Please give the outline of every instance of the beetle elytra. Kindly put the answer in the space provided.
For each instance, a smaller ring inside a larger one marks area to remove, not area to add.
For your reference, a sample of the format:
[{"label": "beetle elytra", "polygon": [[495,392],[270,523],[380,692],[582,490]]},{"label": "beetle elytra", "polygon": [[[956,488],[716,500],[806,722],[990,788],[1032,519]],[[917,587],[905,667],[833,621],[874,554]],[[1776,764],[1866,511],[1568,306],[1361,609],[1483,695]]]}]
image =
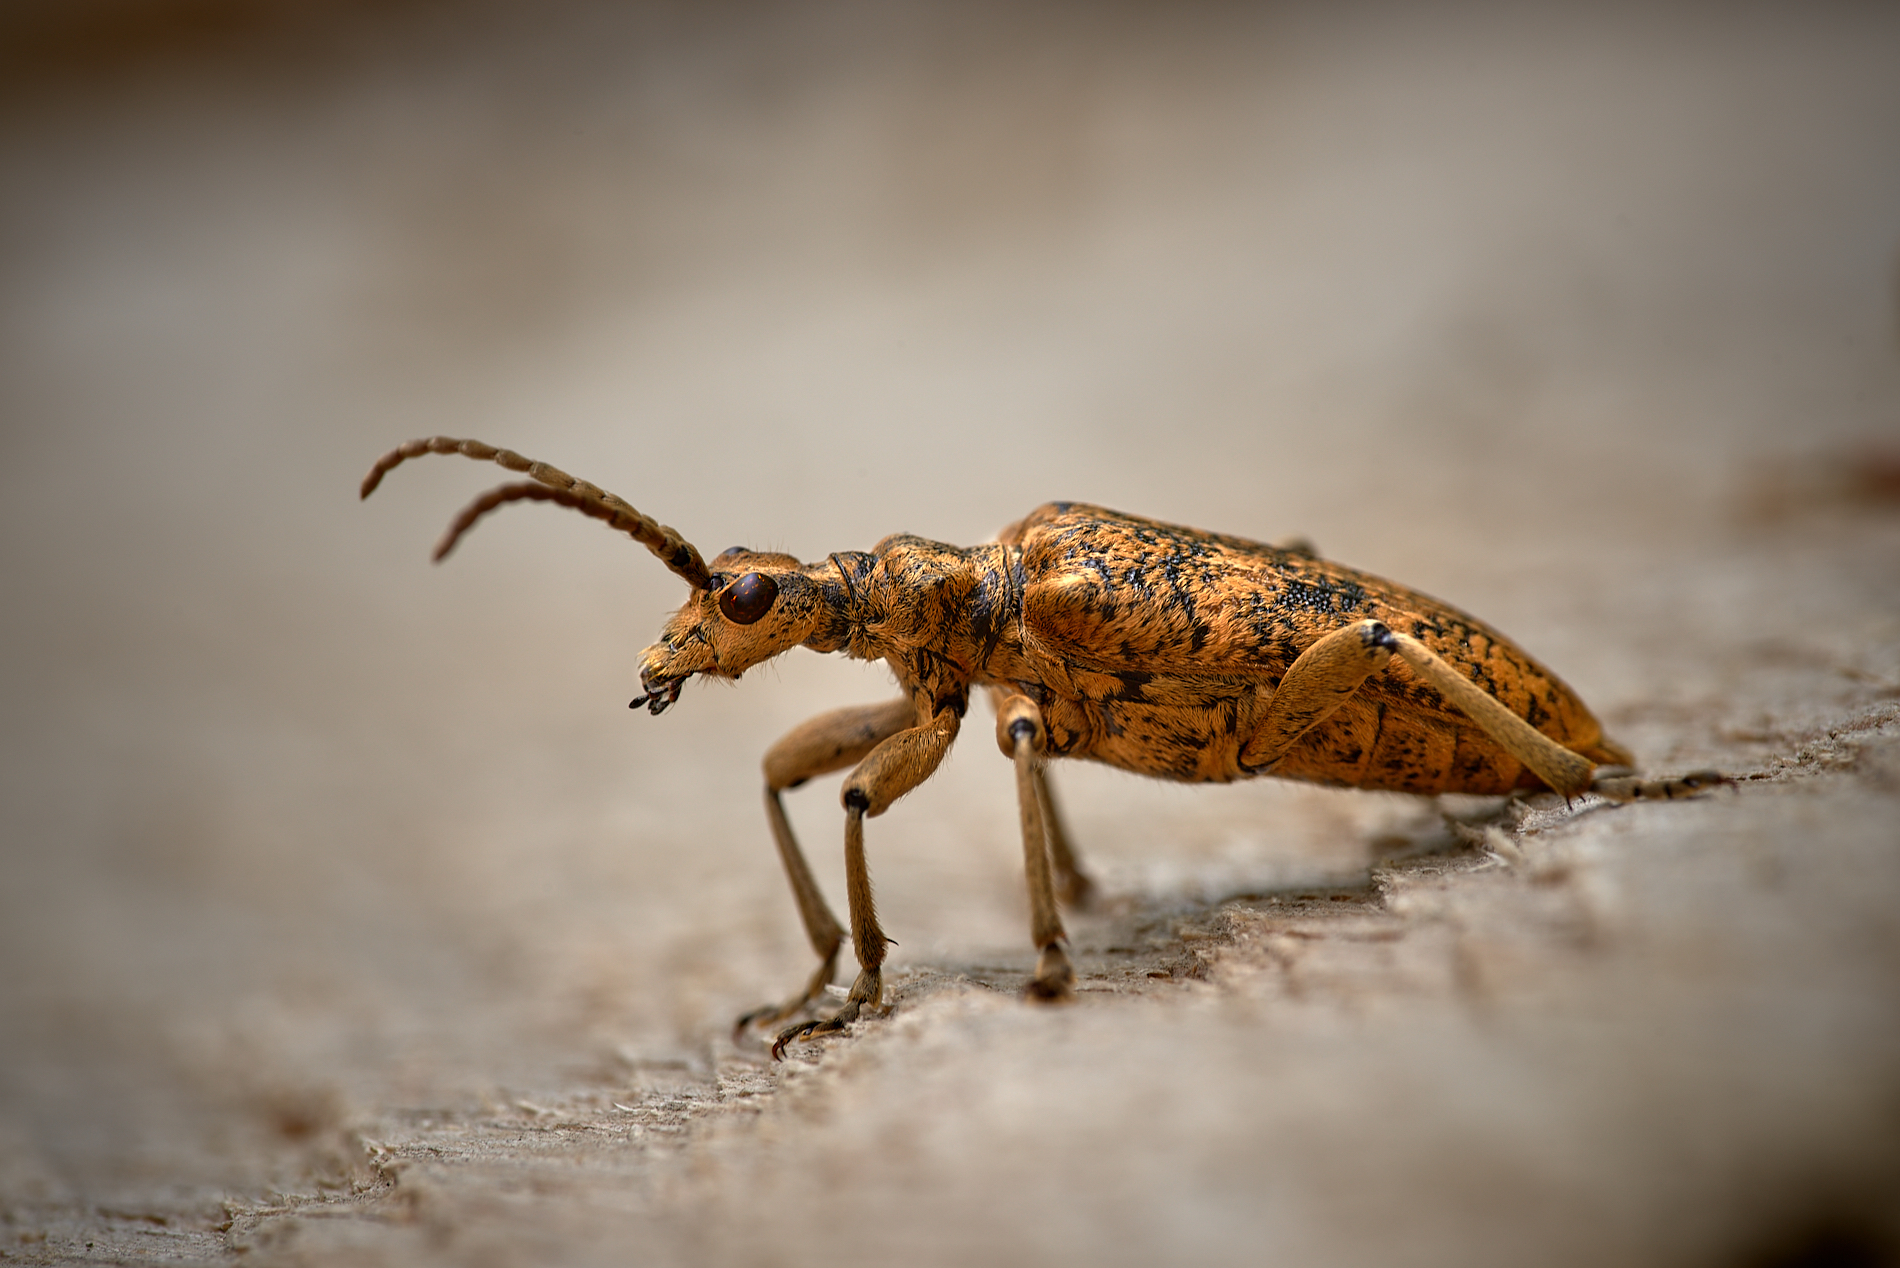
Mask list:
[{"label": "beetle elytra", "polygon": [[1263,775],[1370,789],[1491,794],[1547,787],[1570,797],[1590,790],[1617,799],[1688,796],[1727,779],[1715,771],[1645,782],[1628,773],[1629,759],[1570,688],[1503,635],[1451,606],[1402,586],[1320,559],[1305,545],[1278,547],[1161,523],[1078,503],[1049,503],[1003,531],[995,543],[965,549],[902,533],[807,565],[788,555],[733,548],[708,561],[682,536],[593,485],[483,442],[440,437],[408,442],[379,459],[361,485],[366,498],[394,466],[427,453],[460,454],[530,476],[482,495],[458,516],[435,550],[439,561],[482,515],[514,500],[550,501],[602,520],[640,541],[693,590],[642,657],[640,706],[661,714],[695,675],[731,679],[795,646],[888,663],[902,692],[895,701],[826,712],[786,734],[763,758],[765,812],[819,966],[801,993],[739,1019],[772,1026],[802,1013],[833,980],[845,933],[822,898],[783,810],[782,791],[842,768],[848,915],[859,974],[836,1015],[782,1029],[773,1046],[843,1028],[879,1003],[887,941],[874,911],[863,825],[931,776],[957,737],[974,687],[988,690],[996,706],[998,744],[1015,768],[1037,966],[1027,993],[1048,1000],[1072,995],[1075,980],[1056,897],[1076,903],[1090,888],[1049,799],[1045,765],[1051,757],[1085,758],[1160,779],[1221,782]]}]

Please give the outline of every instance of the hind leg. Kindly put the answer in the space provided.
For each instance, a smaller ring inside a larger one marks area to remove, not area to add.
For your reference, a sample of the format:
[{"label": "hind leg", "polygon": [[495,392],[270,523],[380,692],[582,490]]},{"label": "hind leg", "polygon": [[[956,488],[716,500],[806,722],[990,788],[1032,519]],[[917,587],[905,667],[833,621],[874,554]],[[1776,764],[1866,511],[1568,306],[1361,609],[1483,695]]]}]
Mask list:
[{"label": "hind leg", "polygon": [[1675,780],[1641,781],[1618,768],[1603,767],[1543,734],[1414,637],[1393,631],[1377,620],[1366,620],[1335,630],[1308,647],[1287,670],[1253,736],[1240,754],[1241,765],[1248,771],[1268,770],[1307,732],[1338,710],[1372,674],[1381,670],[1397,654],[1422,679],[1553,790],[1569,798],[1592,790],[1617,800],[1686,797],[1728,779],[1716,772],[1698,772]]},{"label": "hind leg", "polygon": [[1711,770],[1700,770],[1680,776],[1649,780],[1615,767],[1598,767],[1589,791],[1613,801],[1624,803],[1636,800],[1674,800],[1698,796],[1714,787],[1734,785],[1736,781],[1722,772]]}]

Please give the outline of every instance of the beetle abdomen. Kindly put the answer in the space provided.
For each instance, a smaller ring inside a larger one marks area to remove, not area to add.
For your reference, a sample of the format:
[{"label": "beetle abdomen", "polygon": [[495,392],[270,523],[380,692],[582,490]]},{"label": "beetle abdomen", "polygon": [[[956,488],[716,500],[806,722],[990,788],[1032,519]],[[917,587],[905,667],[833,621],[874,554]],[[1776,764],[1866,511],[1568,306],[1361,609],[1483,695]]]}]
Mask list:
[{"label": "beetle abdomen", "polygon": [[[1023,657],[1039,686],[1057,750],[1145,774],[1193,782],[1246,778],[1238,762],[1260,701],[1307,647],[1350,622],[1371,617],[1415,638],[1540,732],[1598,763],[1628,761],[1573,691],[1511,641],[1457,608],[1397,584],[1297,552],[1078,504],[1051,503],[1004,532],[1002,540],[1021,549]],[[1451,791],[1493,795],[1542,782],[1397,658],[1287,752],[1270,773],[1320,783],[1428,794]]]}]

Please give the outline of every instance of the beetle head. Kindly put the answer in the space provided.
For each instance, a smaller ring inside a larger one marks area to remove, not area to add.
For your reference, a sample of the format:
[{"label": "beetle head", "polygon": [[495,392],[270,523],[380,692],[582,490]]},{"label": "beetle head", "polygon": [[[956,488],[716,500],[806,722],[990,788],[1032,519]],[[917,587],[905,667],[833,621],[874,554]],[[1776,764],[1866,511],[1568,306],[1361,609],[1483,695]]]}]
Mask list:
[{"label": "beetle head", "polygon": [[437,437],[407,442],[379,458],[361,484],[361,496],[367,499],[393,467],[428,454],[458,454],[529,475],[529,480],[501,486],[476,499],[458,515],[437,546],[434,558],[440,562],[481,517],[518,500],[552,502],[604,521],[645,545],[662,563],[692,587],[692,597],[667,623],[660,641],[643,653],[642,680],[648,694],[635,701],[658,714],[675,700],[684,681],[696,673],[734,679],[746,669],[798,643],[815,624],[820,594],[798,561],[786,555],[729,550],[714,561],[721,569],[715,574],[692,543],[610,493],[548,465],[480,441]]},{"label": "beetle head", "polygon": [[658,714],[675,701],[685,681],[696,674],[736,680],[745,670],[813,637],[825,624],[838,622],[839,614],[829,610],[819,577],[836,564],[806,567],[789,555],[732,548],[707,564],[698,550],[675,530],[659,523],[614,495],[552,467],[480,441],[435,437],[407,442],[380,458],[362,482],[361,495],[367,499],[393,467],[426,454],[458,454],[529,475],[530,480],[500,486],[472,502],[455,520],[436,548],[435,559],[441,560],[482,516],[517,500],[552,502],[604,521],[645,545],[663,564],[693,587],[690,598],[666,623],[659,642],[643,651],[641,675],[646,694],[631,703]]},{"label": "beetle head", "polygon": [[732,548],[711,561],[708,586],[696,590],[664,626],[659,641],[643,651],[641,676],[646,695],[631,702],[657,714],[675,701],[686,678],[698,675],[735,680],[748,669],[809,640],[828,617],[821,587],[808,568],[790,555]]}]

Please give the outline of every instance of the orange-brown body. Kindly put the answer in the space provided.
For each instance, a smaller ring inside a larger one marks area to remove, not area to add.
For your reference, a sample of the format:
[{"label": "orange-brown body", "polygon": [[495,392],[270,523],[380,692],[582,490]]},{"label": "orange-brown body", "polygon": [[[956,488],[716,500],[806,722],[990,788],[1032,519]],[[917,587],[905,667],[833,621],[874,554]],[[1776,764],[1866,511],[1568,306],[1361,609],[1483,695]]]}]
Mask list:
[{"label": "orange-brown body", "polygon": [[[807,566],[784,556],[735,551],[714,559],[715,578],[762,570],[776,576],[785,628],[770,619],[740,627],[720,620],[711,594],[676,613],[661,642],[646,651],[644,677],[657,705],[666,686],[696,671],[731,677],[781,649],[787,636],[815,650],[888,661],[924,719],[945,706],[961,713],[973,685],[1020,692],[1040,706],[1051,755],[1092,760],[1141,774],[1187,782],[1229,781],[1264,773],[1245,764],[1241,754],[1288,666],[1324,634],[1369,618],[1419,639],[1538,730],[1595,762],[1627,761],[1574,691],[1504,636],[1456,608],[1402,586],[1297,551],[1161,523],[1078,503],[1050,503],[1004,531],[998,544],[962,548],[905,534]],[[1495,794],[1542,783],[1476,724],[1396,660],[1302,738],[1270,771],[1275,776],[1370,789]]]},{"label": "orange-brown body", "polygon": [[[1020,552],[1024,576],[1024,657],[1033,674],[1019,685],[1035,699],[1039,682],[1054,751],[1177,780],[1227,780],[1251,775],[1238,757],[1256,716],[1295,658],[1322,635],[1352,620],[1371,618],[1413,635],[1470,675],[1500,702],[1566,747],[1602,762],[1627,760],[1605,745],[1598,721],[1566,685],[1502,635],[1457,609],[1415,591],[1305,554],[1082,506],[1057,503],[1040,508],[1003,535]],[[1501,793],[1540,781],[1400,662],[1368,680],[1332,717],[1315,726],[1272,770],[1278,776],[1331,784],[1422,793]]]}]

